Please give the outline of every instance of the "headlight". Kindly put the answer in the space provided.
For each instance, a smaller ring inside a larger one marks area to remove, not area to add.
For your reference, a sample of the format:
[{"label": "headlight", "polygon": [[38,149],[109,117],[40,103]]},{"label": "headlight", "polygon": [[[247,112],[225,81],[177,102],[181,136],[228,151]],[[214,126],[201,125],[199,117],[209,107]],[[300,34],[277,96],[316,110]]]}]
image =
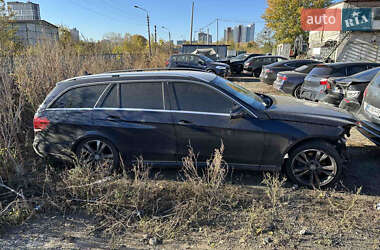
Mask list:
[{"label": "headlight", "polygon": [[354,90],[347,90],[346,95],[346,97],[351,98],[358,98],[361,92],[362,91]]},{"label": "headlight", "polygon": [[223,70],[227,69],[226,68],[225,66],[216,66],[216,69]]}]

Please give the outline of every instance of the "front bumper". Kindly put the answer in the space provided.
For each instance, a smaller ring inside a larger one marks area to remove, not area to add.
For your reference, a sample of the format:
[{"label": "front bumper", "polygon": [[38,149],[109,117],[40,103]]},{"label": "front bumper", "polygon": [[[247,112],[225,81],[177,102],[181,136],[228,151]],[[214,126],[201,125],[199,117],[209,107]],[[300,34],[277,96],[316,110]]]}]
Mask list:
[{"label": "front bumper", "polygon": [[375,125],[375,124],[365,121],[361,121],[357,122],[357,130],[363,135],[378,146],[380,146],[380,127]]}]

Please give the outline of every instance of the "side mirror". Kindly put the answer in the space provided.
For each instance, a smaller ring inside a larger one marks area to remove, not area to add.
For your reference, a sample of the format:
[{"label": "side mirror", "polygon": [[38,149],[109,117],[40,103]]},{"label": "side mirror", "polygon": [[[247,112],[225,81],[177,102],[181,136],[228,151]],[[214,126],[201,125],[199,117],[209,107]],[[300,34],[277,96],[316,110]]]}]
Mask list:
[{"label": "side mirror", "polygon": [[249,117],[249,115],[246,111],[245,109],[240,106],[239,107],[233,108],[230,113],[230,119],[236,119],[245,118]]}]

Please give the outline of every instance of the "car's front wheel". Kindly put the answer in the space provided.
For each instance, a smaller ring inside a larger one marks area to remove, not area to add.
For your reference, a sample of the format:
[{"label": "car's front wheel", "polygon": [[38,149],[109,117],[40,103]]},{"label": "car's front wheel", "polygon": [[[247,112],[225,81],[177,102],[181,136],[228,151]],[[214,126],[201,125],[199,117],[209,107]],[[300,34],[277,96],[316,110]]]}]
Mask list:
[{"label": "car's front wheel", "polygon": [[288,177],[294,182],[300,185],[304,186],[320,188],[331,186],[335,184],[341,177],[343,169],[343,160],[335,148],[329,143],[321,141],[317,141],[313,142],[307,143],[296,148],[289,154],[289,158],[286,164],[286,172]]},{"label": "car's front wheel", "polygon": [[93,167],[101,167],[113,170],[119,167],[119,155],[117,150],[113,144],[107,140],[103,138],[97,137],[92,138],[88,138],[80,142],[76,149],[76,153],[80,164],[85,164],[89,165]]}]

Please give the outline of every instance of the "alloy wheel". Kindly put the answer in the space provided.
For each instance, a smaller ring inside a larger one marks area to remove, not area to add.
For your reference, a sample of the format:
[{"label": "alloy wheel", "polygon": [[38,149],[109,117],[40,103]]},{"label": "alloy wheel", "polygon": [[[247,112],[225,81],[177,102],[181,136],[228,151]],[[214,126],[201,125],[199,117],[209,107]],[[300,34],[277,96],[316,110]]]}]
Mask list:
[{"label": "alloy wheel", "polygon": [[301,99],[301,86],[299,86],[295,89],[294,94],[294,95],[297,99]]},{"label": "alloy wheel", "polygon": [[320,187],[328,185],[334,179],[337,174],[337,164],[334,158],[328,154],[321,150],[317,149],[309,149],[299,152],[293,159],[291,165],[291,170],[293,174],[297,181],[305,185],[316,187]]},{"label": "alloy wheel", "polygon": [[88,164],[92,166],[113,166],[114,162],[114,153],[111,146],[107,144],[107,143],[103,141],[98,139],[93,139],[95,140],[89,140],[83,143],[80,148],[79,153],[78,155],[80,159],[84,164]]}]

